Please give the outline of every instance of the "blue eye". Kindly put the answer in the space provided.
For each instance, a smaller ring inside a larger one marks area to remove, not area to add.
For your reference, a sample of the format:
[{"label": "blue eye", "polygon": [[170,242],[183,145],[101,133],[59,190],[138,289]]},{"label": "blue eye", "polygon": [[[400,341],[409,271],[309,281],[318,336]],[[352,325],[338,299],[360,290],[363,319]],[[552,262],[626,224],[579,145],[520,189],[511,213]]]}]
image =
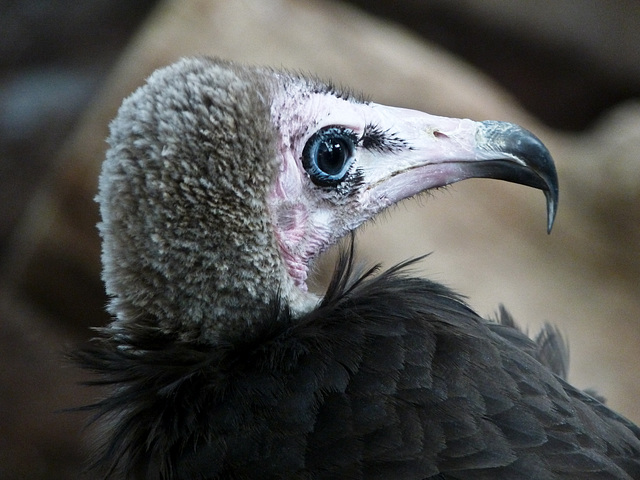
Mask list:
[{"label": "blue eye", "polygon": [[333,126],[318,131],[308,140],[303,150],[302,159],[303,166],[309,175],[314,184],[321,186],[334,186],[340,183],[345,178],[354,159],[355,144],[357,140],[355,134],[347,129]]}]

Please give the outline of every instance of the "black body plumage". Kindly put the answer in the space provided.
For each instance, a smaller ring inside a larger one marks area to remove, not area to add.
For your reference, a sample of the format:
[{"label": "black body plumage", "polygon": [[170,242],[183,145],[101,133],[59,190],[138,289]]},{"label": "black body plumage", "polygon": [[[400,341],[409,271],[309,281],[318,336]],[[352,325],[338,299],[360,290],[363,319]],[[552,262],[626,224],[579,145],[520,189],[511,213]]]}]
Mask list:
[{"label": "black body plumage", "polygon": [[380,273],[353,271],[353,244],[342,253],[327,293],[321,300],[306,289],[308,267],[319,253],[389,205],[420,192],[472,177],[496,178],[543,189],[547,198],[549,228],[555,216],[558,194],[557,174],[549,152],[533,134],[511,124],[452,119],[367,102],[314,80],[269,69],[245,67],[214,59],[187,59],[159,71],[125,101],[111,126],[110,145],[101,175],[98,197],[102,217],[103,273],[114,322],[102,329],[92,347],[74,356],[81,365],[97,374],[92,384],[108,388],[104,399],[86,408],[94,411],[100,448],[95,467],[107,477],[129,480],[370,479],[398,480],[457,479],[640,479],[640,430],[589,395],[566,384],[566,349],[556,330],[547,326],[534,341],[522,334],[504,309],[495,323],[478,317],[457,295],[441,285],[408,274],[409,262]]},{"label": "black body plumage", "polygon": [[[558,341],[555,330],[547,328],[537,343],[521,333],[503,311],[503,321],[491,322],[478,317],[456,294],[439,284],[408,275],[405,263],[375,276],[372,270],[359,278],[351,278],[352,254],[343,253],[331,285],[320,307],[297,320],[274,298],[272,319],[244,335],[226,338],[216,347],[186,343],[160,332],[150,336],[150,326],[142,324],[139,335],[133,330],[124,338],[97,340],[96,347],[77,355],[83,366],[98,373],[101,379],[94,383],[117,386],[115,393],[94,407],[113,429],[98,461],[125,478],[200,480],[264,478],[311,479],[640,479],[640,430],[592,397],[572,387],[538,360],[548,358],[544,346]],[[560,374],[564,365],[553,364]]]}]

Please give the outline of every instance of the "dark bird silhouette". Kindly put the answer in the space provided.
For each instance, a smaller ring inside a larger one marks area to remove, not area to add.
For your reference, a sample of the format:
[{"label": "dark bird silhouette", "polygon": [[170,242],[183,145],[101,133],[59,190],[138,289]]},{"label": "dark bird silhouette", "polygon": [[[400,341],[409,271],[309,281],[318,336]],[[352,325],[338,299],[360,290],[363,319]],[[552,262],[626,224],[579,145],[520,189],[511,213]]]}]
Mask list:
[{"label": "dark bird silhouette", "polygon": [[210,58],[186,59],[152,74],[146,84],[125,100],[111,127],[110,144],[99,183],[104,273],[113,322],[102,330],[92,346],[76,355],[84,367],[98,373],[93,384],[107,386],[108,394],[94,405],[100,447],[96,463],[107,477],[130,479],[404,479],[640,479],[640,430],[592,396],[566,384],[566,347],[554,327],[547,326],[535,340],[523,335],[503,309],[497,322],[482,319],[455,293],[441,285],[409,275],[409,261],[382,272],[354,268],[353,241],[344,247],[326,294],[320,299],[306,289],[307,272],[317,255],[389,205],[424,191],[476,176],[521,183],[545,191],[551,228],[559,195],[555,167],[547,149],[529,132],[513,124],[453,119],[379,105],[314,79],[265,68],[250,68]]}]

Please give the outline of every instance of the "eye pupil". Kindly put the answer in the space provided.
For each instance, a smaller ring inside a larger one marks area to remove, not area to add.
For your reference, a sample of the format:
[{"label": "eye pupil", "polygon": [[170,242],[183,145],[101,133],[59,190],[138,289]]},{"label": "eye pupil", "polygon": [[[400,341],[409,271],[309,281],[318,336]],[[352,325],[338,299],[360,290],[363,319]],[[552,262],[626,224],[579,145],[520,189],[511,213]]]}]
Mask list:
[{"label": "eye pupil", "polygon": [[302,163],[310,178],[318,186],[336,186],[347,177],[350,167],[354,160],[355,147],[357,140],[355,135],[351,130],[336,126],[331,126],[317,131],[307,142],[302,153]]},{"label": "eye pupil", "polygon": [[347,159],[347,150],[344,144],[339,140],[334,138],[320,143],[317,154],[317,167],[323,172],[329,175],[336,175],[340,173]]}]

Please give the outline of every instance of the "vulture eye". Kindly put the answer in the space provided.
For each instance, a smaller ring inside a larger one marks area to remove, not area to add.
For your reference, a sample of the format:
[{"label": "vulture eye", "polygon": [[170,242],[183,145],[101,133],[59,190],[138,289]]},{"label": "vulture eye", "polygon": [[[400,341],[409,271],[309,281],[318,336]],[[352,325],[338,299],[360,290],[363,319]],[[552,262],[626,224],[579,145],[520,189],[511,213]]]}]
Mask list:
[{"label": "vulture eye", "polygon": [[331,126],[318,131],[307,141],[302,154],[302,163],[314,184],[321,186],[334,186],[338,184],[345,178],[354,159],[354,154],[357,137],[351,130],[340,127]]}]

